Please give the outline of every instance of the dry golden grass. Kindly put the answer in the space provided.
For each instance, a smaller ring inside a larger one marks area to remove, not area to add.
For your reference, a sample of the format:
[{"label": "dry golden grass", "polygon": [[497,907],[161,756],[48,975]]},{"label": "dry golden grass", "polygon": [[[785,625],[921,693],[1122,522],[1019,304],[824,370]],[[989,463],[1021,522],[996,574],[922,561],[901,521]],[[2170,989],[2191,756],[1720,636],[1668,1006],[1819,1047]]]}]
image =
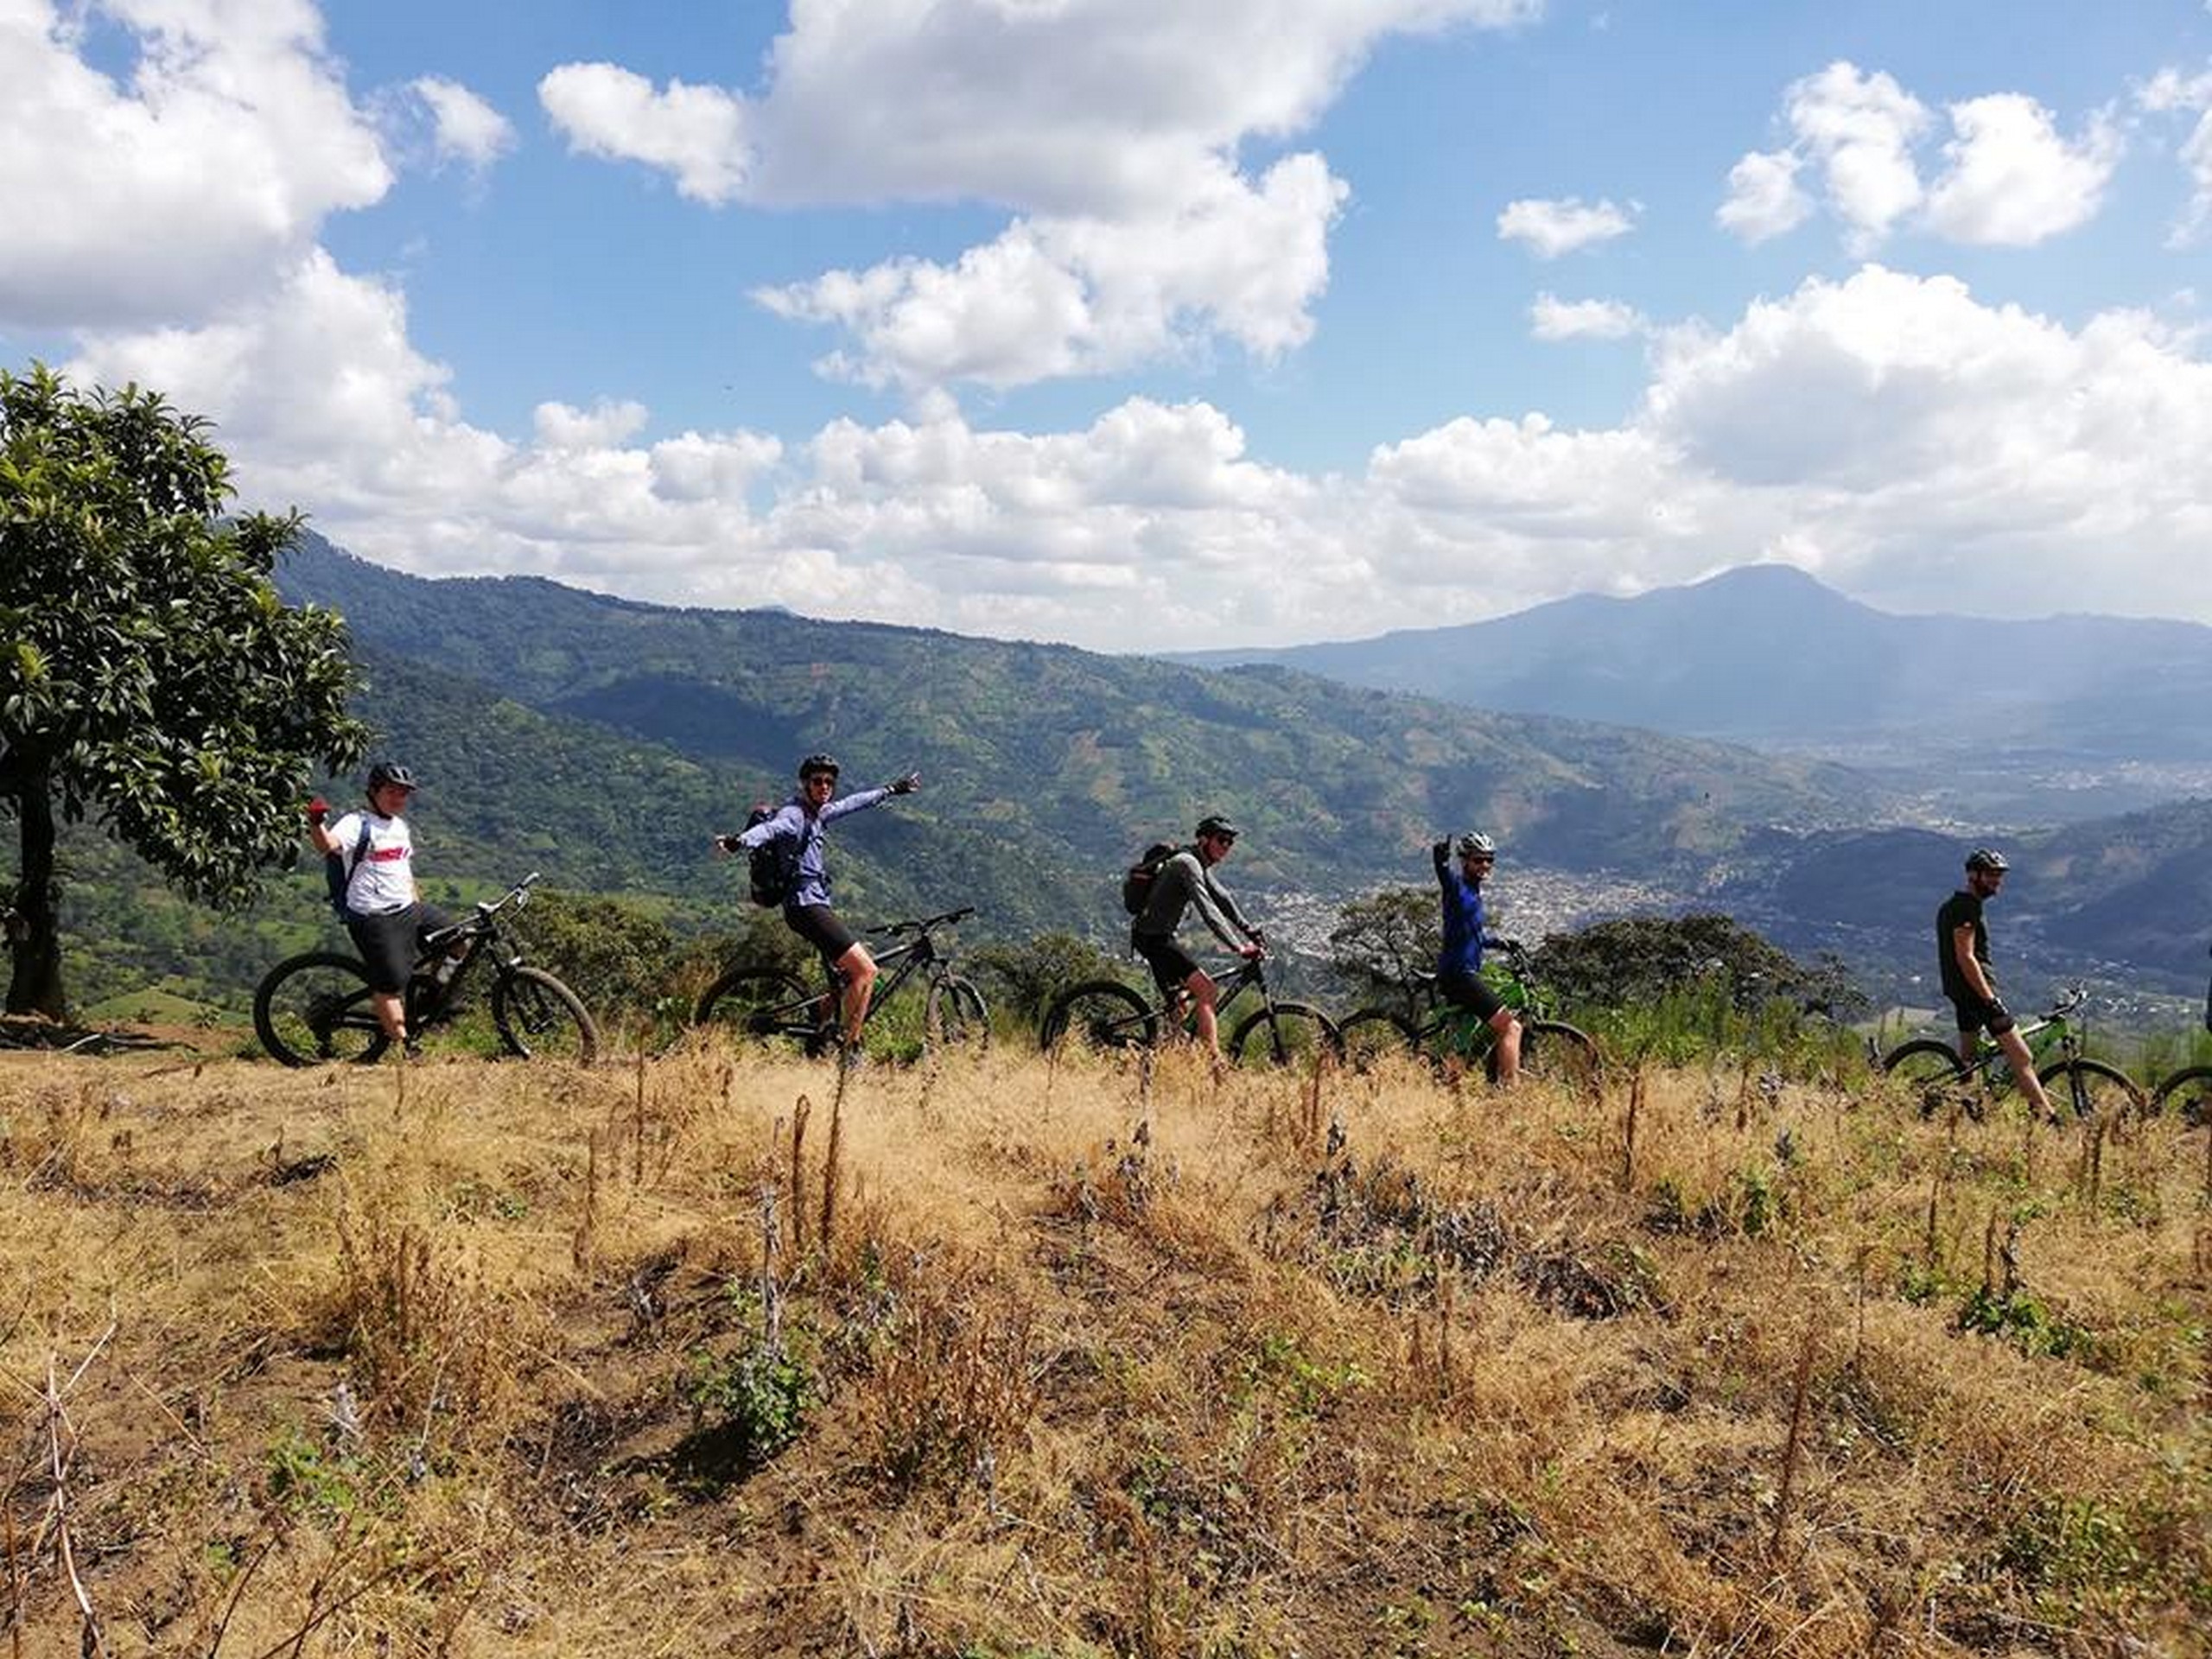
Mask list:
[{"label": "dry golden grass", "polygon": [[1183,1053],[1142,1069],[1011,1053],[850,1077],[708,1045],[585,1073],[465,1061],[302,1075],[238,1061],[0,1057],[0,1427],[6,1433],[7,1637],[23,1655],[77,1652],[90,1611],[107,1654],[1410,1655],[2200,1652],[2212,1613],[2212,1218],[2204,1134],[2159,1124],[2102,1141],[2009,1122],[1923,1124],[1886,1094],[1760,1085],[1728,1065],[1614,1081],[1600,1100],[1436,1086],[1425,1073],[1212,1079]]}]

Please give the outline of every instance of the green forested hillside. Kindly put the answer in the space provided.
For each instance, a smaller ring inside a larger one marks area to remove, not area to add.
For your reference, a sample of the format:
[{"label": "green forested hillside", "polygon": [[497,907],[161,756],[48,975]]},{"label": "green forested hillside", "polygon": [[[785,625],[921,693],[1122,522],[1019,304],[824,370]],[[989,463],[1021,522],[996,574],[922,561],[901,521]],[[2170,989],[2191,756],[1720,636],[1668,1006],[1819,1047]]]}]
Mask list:
[{"label": "green forested hillside", "polygon": [[1726,747],[1550,719],[1486,715],[1265,667],[1221,675],[1154,661],[872,625],[819,622],[780,613],[671,610],[607,599],[532,579],[423,581],[361,563],[312,541],[279,572],[289,596],[337,605],[366,649],[437,664],[548,714],[571,715],[727,771],[748,792],[781,791],[794,760],[810,747],[834,749],[859,781],[918,766],[931,785],[912,817],[944,823],[999,857],[1018,849],[1103,873],[1142,842],[1220,809],[1249,823],[1238,865],[1249,885],[1338,890],[1402,868],[1439,827],[1481,821],[1557,868],[1684,868],[1730,848],[1751,826],[1865,821],[1866,785],[1840,768],[1769,759]]}]

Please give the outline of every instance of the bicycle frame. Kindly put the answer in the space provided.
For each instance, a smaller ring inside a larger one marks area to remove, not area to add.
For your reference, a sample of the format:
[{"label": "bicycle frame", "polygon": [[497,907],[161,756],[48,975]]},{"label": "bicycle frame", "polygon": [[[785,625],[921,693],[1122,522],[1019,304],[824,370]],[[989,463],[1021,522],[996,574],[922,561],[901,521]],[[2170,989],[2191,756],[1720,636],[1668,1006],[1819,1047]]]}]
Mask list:
[{"label": "bicycle frame", "polygon": [[[1228,1013],[1247,989],[1257,987],[1262,1006],[1272,1005],[1272,997],[1266,985],[1262,956],[1243,959],[1227,976],[1217,980],[1216,1018],[1225,1022]],[[1155,985],[1156,1000],[1147,1002],[1145,1014],[1109,1022],[1108,1030],[1138,1023],[1141,1017],[1158,1020],[1166,1030],[1187,1031],[1192,1013],[1192,1000],[1186,990],[1179,987],[1171,993],[1160,994]]]},{"label": "bicycle frame", "polygon": [[[526,904],[529,890],[541,877],[535,870],[496,900],[478,902],[472,915],[424,936],[406,988],[407,1018],[411,1031],[442,1023],[454,1013],[460,988],[480,956],[495,950],[494,964],[499,972],[510,972],[523,963],[523,953],[500,928],[495,918],[503,911]],[[451,954],[450,946],[458,939],[467,944],[453,971],[440,981],[434,971],[440,959]]]},{"label": "bicycle frame", "polygon": [[[865,1027],[907,981],[918,974],[933,983],[951,976],[955,953],[935,940],[933,930],[955,925],[976,913],[972,906],[927,918],[894,923],[866,931],[870,938],[894,938],[911,933],[915,937],[874,957],[880,976],[862,1021]],[[798,1038],[811,1042],[837,1022],[844,979],[830,964],[823,963],[823,989],[756,1011],[752,1017],[754,1034]]]},{"label": "bicycle frame", "polygon": [[[2087,995],[2079,986],[2069,988],[2047,1012],[2014,1028],[2028,1046],[2032,1062],[2038,1071],[2055,1050],[2060,1057],[2070,1059],[2080,1056],[2082,1046],[2068,1016],[2081,1007]],[[1993,1090],[2015,1085],[2002,1046],[1984,1033],[1978,1033],[1975,1056],[1964,1063],[1968,1076],[1979,1077],[1984,1086]]]}]

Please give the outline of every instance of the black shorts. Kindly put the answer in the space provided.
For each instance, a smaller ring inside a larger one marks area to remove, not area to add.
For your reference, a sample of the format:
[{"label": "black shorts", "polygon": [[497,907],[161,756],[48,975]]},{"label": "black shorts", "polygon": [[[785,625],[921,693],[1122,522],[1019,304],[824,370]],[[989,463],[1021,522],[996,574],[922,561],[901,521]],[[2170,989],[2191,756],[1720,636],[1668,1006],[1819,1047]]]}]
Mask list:
[{"label": "black shorts", "polygon": [[1478,977],[1456,974],[1439,976],[1437,989],[1443,998],[1456,1006],[1471,1011],[1487,1022],[1505,1007],[1503,1002],[1491,986]]},{"label": "black shorts", "polygon": [[403,990],[422,950],[422,936],[452,925],[452,917],[436,907],[419,903],[394,911],[366,915],[348,915],[347,929],[363,961],[372,991],[395,995]]},{"label": "black shorts", "polygon": [[837,961],[859,941],[852,931],[826,906],[787,906],[782,914],[787,926],[819,952],[826,966],[833,969]]},{"label": "black shorts", "polygon": [[1993,1037],[1999,1037],[2016,1027],[2016,1020],[2001,1001],[1994,998],[1986,1001],[1970,997],[1953,999],[1957,1028],[1963,1034],[1986,1029]]},{"label": "black shorts", "polygon": [[1203,971],[1193,957],[1179,945],[1172,936],[1157,938],[1132,936],[1132,947],[1148,966],[1162,994],[1171,994],[1184,988],[1192,974]]}]

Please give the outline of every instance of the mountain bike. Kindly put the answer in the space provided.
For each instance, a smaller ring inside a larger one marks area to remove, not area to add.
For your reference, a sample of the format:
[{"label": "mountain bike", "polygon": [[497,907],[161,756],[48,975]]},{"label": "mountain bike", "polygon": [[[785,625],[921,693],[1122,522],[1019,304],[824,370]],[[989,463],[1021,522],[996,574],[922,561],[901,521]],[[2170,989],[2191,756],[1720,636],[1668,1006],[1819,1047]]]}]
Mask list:
[{"label": "mountain bike", "polygon": [[[450,1021],[459,1010],[461,994],[479,959],[491,958],[490,1016],[503,1047],[513,1056],[556,1058],[588,1066],[596,1057],[599,1038],[593,1018],[575,992],[551,973],[524,963],[521,952],[499,926],[500,913],[522,907],[539,875],[534,871],[498,899],[477,903],[470,917],[426,934],[404,995],[407,1032],[416,1039]],[[373,1009],[365,968],[357,957],[333,951],[312,951],[290,957],[274,967],[257,986],[253,1003],[254,1027],[265,1051],[285,1065],[299,1067],[335,1061],[373,1063],[390,1045]]]},{"label": "mountain bike", "polygon": [[[2085,1055],[2075,1022],[2070,1018],[2088,1001],[2085,988],[2077,985],[2063,991],[2049,1011],[2017,1027],[2037,1063],[2036,1074],[2056,1109],[2063,1106],[2080,1119],[2101,1118],[2116,1122],[2130,1112],[2141,1112],[2146,1104],[2143,1090],[2118,1067]],[[1906,1041],[1881,1056],[1883,1072],[1900,1077],[1918,1091],[1922,1116],[1931,1116],[1959,1085],[1972,1084],[1962,1101],[1967,1113],[1979,1121],[1992,1092],[2010,1084],[2010,1071],[2000,1046],[1985,1034],[1979,1037],[1975,1058],[1962,1061],[1955,1045],[1928,1037]]]},{"label": "mountain bike", "polygon": [[[1471,1011],[1442,1000],[1434,973],[1415,972],[1408,982],[1413,1015],[1378,1005],[1362,1007],[1340,1022],[1346,1052],[1353,1065],[1363,1067],[1387,1055],[1426,1054],[1440,1069],[1470,1068],[1478,1061],[1493,1082],[1497,1077],[1496,1033]],[[1504,963],[1486,965],[1483,977],[1521,1020],[1521,1071],[1523,1076],[1580,1090],[1592,1086],[1603,1071],[1603,1054],[1595,1039],[1570,1023],[1553,1017],[1549,1001],[1535,979],[1529,953],[1516,941],[1497,947]]]},{"label": "mountain bike", "polygon": [[[2200,1065],[2184,1067],[2164,1078],[2152,1094],[2147,1111],[2155,1116],[2173,1106],[2189,1128],[2201,1127],[2212,1122],[2212,1065]],[[2203,1024],[2207,1031],[2212,1031],[2212,985],[2208,988]]]},{"label": "mountain bike", "polygon": [[[1234,970],[1217,981],[1217,1017],[1230,1033],[1222,1045],[1225,1057],[1240,1065],[1277,1066],[1302,1062],[1320,1051],[1340,1057],[1343,1046],[1335,1023],[1322,1011],[1304,1002],[1274,999],[1267,983],[1263,952],[1242,960]],[[1050,1053],[1070,1043],[1097,1051],[1135,1050],[1155,1045],[1164,1035],[1185,1033],[1195,1014],[1190,996],[1181,988],[1152,1001],[1119,979],[1099,979],[1079,982],[1061,992],[1048,1007],[1040,1026],[1040,1046]],[[1230,1028],[1227,1014],[1248,989],[1255,993],[1259,1004]]]},{"label": "mountain bike", "polygon": [[[727,969],[701,996],[694,1022],[817,1057],[836,1047],[842,1031],[842,978],[825,968],[826,987],[810,989],[797,975],[780,968],[740,964]],[[862,1024],[871,1023],[908,981],[918,975],[925,983],[923,1023],[925,1045],[980,1053],[988,1048],[990,1033],[988,1008],[978,987],[954,971],[951,950],[935,936],[976,913],[973,906],[965,906],[929,918],[894,922],[866,931],[869,938],[906,938],[907,942],[874,954],[880,977]]]}]

